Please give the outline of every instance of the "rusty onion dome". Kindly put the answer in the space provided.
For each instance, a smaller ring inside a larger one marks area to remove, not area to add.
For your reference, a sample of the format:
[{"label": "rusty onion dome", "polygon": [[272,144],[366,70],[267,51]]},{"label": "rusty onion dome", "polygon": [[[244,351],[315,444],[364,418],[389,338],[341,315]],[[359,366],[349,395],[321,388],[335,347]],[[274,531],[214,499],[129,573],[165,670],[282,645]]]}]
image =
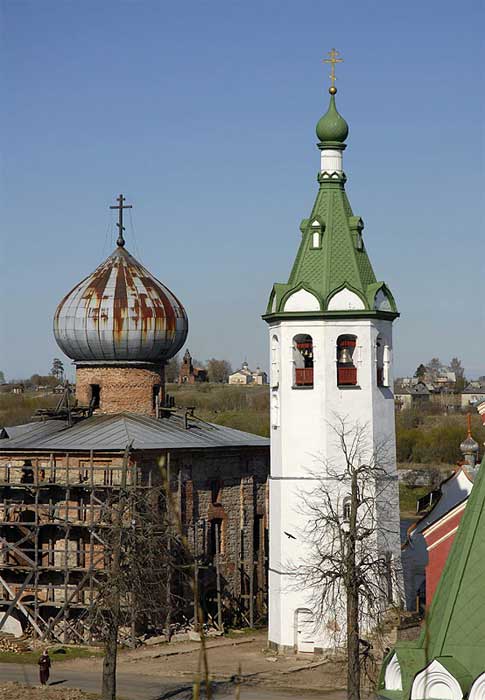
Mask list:
[{"label": "rusty onion dome", "polygon": [[54,318],[54,335],[61,350],[69,357],[78,362],[128,361],[133,362],[159,362],[173,357],[184,344],[188,330],[188,319],[184,308],[175,296],[122,247],[118,246],[116,250],[90,275],[73,288],[58,305]]}]

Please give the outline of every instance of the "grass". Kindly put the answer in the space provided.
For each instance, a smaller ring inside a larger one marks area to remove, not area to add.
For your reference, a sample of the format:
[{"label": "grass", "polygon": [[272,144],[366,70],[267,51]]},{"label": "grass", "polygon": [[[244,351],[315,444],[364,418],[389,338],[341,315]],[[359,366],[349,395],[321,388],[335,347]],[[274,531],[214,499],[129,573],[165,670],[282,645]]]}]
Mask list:
[{"label": "grass", "polygon": [[53,408],[59,403],[60,396],[52,394],[39,396],[34,393],[17,395],[13,394],[0,394],[0,427],[20,424],[29,422],[37,409],[42,408]]},{"label": "grass", "polygon": [[[71,660],[77,658],[88,658],[99,657],[103,655],[99,649],[84,647],[71,647],[55,646],[53,647],[47,647],[53,663]],[[37,664],[40,655],[42,650],[40,649],[35,651],[28,651],[19,653],[0,651],[0,663],[33,664]]]},{"label": "grass", "polygon": [[194,408],[196,416],[206,421],[267,437],[270,433],[269,416],[269,386],[233,386],[225,384],[213,384],[205,383],[193,385],[167,385],[167,392],[174,397],[177,406]]},{"label": "grass", "polygon": [[[195,415],[207,421],[266,437],[270,436],[270,390],[268,386],[233,386],[225,384],[202,383],[193,385],[168,384],[166,391],[174,397],[176,406],[195,409]],[[454,465],[462,457],[459,446],[466,435],[466,418],[463,414],[449,415],[429,415],[419,411],[400,411],[396,417],[397,456],[400,467],[422,465],[429,469],[443,465]],[[22,395],[0,394],[0,426],[14,425],[29,421],[36,409],[55,406],[59,399],[57,395],[38,396],[32,393]],[[481,429],[479,415],[472,415],[472,433],[479,437]]]},{"label": "grass", "polygon": [[400,482],[399,486],[400,508],[401,516],[416,516],[416,501],[423,496],[430,492],[430,486],[414,487],[410,487]]}]

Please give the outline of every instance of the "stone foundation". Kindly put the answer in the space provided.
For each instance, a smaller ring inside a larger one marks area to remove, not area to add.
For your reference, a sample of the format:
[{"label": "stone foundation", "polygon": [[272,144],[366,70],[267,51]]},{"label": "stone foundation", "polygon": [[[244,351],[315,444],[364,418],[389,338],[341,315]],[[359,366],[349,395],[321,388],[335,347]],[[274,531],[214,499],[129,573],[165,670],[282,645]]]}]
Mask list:
[{"label": "stone foundation", "polygon": [[127,411],[146,415],[155,416],[155,408],[154,387],[159,387],[160,402],[163,402],[164,385],[163,372],[163,367],[155,364],[151,365],[107,366],[78,365],[76,371],[76,398],[80,405],[89,405],[93,396],[94,387],[99,387],[99,406],[97,410],[104,413],[116,413]]}]

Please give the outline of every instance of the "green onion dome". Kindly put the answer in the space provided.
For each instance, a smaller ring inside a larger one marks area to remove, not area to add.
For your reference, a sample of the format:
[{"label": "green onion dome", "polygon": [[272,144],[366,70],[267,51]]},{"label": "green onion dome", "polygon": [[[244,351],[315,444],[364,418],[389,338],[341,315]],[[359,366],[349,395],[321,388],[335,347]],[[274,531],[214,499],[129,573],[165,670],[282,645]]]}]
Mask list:
[{"label": "green onion dome", "polygon": [[343,117],[337,112],[335,101],[336,88],[330,88],[330,103],[326,114],[321,117],[316,126],[316,133],[320,142],[324,142],[343,143],[348,135],[349,128],[347,123]]}]

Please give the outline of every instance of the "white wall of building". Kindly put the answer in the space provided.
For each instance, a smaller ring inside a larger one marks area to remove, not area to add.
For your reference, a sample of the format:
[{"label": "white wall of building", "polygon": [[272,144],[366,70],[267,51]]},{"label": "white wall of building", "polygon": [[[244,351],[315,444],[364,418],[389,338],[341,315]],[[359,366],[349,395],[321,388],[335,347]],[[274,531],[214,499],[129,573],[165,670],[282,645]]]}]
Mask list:
[{"label": "white wall of building", "polygon": [[[392,387],[392,326],[390,321],[373,319],[311,320],[286,319],[270,325],[270,345],[272,349],[271,375],[272,411],[278,411],[278,417],[272,416],[271,451],[270,504],[269,641],[275,645],[286,648],[295,646],[297,610],[311,607],[311,592],[303,590],[291,573],[308,554],[304,535],[307,519],[302,506],[305,492],[315,487],[310,472],[325,473],[325,463],[331,462],[334,468],[343,460],[336,443],[336,436],[332,429],[336,415],[348,418],[350,423],[366,424],[373,442],[387,441],[390,456],[389,470],[390,480],[384,503],[378,503],[377,513],[383,527],[375,546],[389,552],[398,560],[400,552],[398,491],[395,456],[394,400],[390,387],[377,387],[377,339],[379,335],[387,348],[389,386]],[[299,334],[312,335],[314,360],[314,388],[293,388],[293,337]],[[351,334],[358,337],[353,359],[358,371],[358,387],[337,387],[336,347],[337,337],[343,334]],[[315,632],[315,646],[321,648],[332,646],[332,639],[324,625]],[[393,532],[390,538],[382,534],[389,529]],[[338,490],[338,482],[328,485]]]}]

